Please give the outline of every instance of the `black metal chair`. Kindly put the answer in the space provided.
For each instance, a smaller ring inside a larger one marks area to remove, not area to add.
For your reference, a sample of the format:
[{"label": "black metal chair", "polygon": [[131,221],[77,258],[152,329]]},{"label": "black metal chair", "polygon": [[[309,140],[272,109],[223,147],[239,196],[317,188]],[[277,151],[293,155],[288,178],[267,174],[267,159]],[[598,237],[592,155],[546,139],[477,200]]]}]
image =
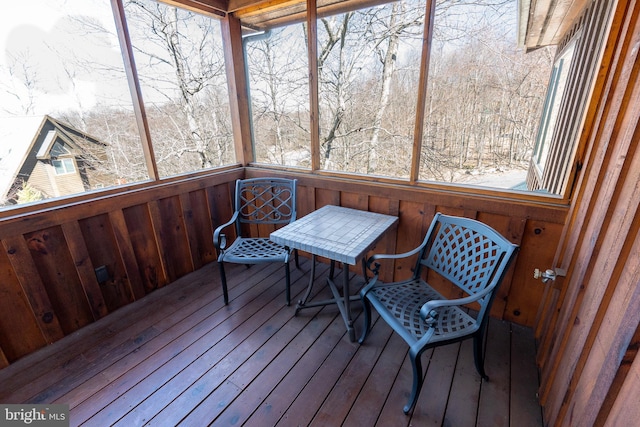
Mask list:
[{"label": "black metal chair", "polygon": [[[518,249],[517,245],[511,243],[489,226],[471,219],[448,216],[437,213],[421,245],[411,251],[402,254],[388,255],[381,254],[372,256],[367,262],[367,268],[373,272],[373,277],[360,292],[364,307],[364,330],[359,341],[363,343],[370,330],[372,305],[386,323],[408,343],[410,360],[413,368],[413,386],[408,402],[403,410],[407,414],[414,407],[423,383],[422,367],[420,358],[423,352],[429,348],[452,343],[470,338],[474,338],[474,358],[477,371],[483,379],[489,380],[484,370],[483,341],[491,305],[497,289]],[[418,254],[413,276],[407,280],[391,283],[383,283],[379,281],[380,260],[405,258]],[[461,298],[447,299],[431,287],[427,282],[434,273],[458,287],[464,293]],[[471,303],[479,303],[471,309],[467,309]]]},{"label": "black metal chair", "polygon": [[[278,225],[292,223],[296,218],[296,192],[297,180],[278,178],[255,178],[236,181],[234,205],[235,210],[231,219],[226,223],[216,228],[214,232],[214,245],[217,250],[225,304],[229,303],[227,284],[224,263],[236,263],[250,265],[259,263],[278,262],[284,263],[286,275],[286,303],[290,305],[290,275],[289,262],[292,251],[291,249],[275,243],[266,237],[245,237],[247,230],[247,224],[264,225]],[[226,227],[235,226],[236,238],[231,245],[227,247],[227,239],[223,231]],[[299,267],[297,250],[295,252],[295,264]]]}]

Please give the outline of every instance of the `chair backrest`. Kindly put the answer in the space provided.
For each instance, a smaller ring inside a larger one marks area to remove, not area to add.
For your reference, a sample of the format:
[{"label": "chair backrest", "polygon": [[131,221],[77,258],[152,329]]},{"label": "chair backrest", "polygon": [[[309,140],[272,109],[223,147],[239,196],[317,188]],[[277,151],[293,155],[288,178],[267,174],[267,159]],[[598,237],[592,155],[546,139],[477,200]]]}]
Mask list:
[{"label": "chair backrest", "polygon": [[254,179],[236,180],[235,208],[238,213],[236,224],[239,228],[239,223],[264,224],[286,224],[296,220],[296,192],[297,180],[281,178],[252,178]]},{"label": "chair backrest", "polygon": [[[449,216],[437,212],[425,239],[425,244],[418,262],[416,272],[420,275],[420,267],[424,266],[438,273],[460,288],[469,295],[475,295],[489,288],[495,289],[501,282],[518,248],[489,226],[473,219]],[[482,317],[492,300],[494,293],[489,291],[487,295],[479,301],[481,308],[478,319]]]}]

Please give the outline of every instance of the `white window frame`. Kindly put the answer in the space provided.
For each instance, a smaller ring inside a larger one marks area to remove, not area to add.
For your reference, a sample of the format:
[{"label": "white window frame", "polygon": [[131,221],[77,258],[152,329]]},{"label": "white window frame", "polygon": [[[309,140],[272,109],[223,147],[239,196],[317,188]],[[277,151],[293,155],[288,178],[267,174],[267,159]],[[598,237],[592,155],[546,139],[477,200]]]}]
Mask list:
[{"label": "white window frame", "polygon": [[556,130],[556,125],[562,102],[567,86],[568,78],[571,65],[576,46],[576,37],[566,47],[563,52],[555,62],[550,80],[542,116],[540,124],[533,158],[536,167],[541,177],[543,175],[549,155],[549,149],[553,142],[553,136]]},{"label": "white window frame", "polygon": [[[56,175],[62,175],[74,173],[76,172],[76,168],[75,163],[73,158],[63,158],[61,159],[52,159],[52,164],[54,171]],[[61,172],[60,169],[64,170],[64,172]]]}]

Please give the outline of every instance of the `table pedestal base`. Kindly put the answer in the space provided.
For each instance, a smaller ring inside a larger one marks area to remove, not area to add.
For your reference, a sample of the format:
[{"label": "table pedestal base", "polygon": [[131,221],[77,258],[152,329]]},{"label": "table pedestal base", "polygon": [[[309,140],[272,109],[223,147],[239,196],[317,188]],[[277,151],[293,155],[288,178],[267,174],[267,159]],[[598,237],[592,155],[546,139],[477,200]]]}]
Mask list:
[{"label": "table pedestal base", "polygon": [[333,279],[335,265],[335,261],[331,260],[329,279],[327,277],[327,282],[334,298],[332,299],[317,301],[308,301],[312,290],[315,278],[316,255],[312,255],[312,265],[310,273],[309,283],[305,294],[302,299],[297,302],[295,314],[297,315],[299,311],[305,308],[317,307],[332,304],[337,305],[343,319],[351,342],[355,342],[355,330],[353,326],[353,320],[351,316],[351,310],[350,306],[352,301],[360,301],[359,295],[350,295],[349,290],[349,270],[347,265],[343,265],[343,295],[341,295]]}]

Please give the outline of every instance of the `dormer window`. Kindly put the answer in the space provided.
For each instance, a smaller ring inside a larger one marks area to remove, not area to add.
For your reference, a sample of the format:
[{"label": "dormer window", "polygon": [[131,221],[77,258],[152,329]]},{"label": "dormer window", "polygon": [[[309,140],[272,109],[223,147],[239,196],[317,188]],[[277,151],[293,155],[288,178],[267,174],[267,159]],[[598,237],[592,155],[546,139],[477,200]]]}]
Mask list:
[{"label": "dormer window", "polygon": [[71,154],[69,150],[62,144],[60,142],[56,141],[53,146],[50,152],[50,156],[53,158]]}]

